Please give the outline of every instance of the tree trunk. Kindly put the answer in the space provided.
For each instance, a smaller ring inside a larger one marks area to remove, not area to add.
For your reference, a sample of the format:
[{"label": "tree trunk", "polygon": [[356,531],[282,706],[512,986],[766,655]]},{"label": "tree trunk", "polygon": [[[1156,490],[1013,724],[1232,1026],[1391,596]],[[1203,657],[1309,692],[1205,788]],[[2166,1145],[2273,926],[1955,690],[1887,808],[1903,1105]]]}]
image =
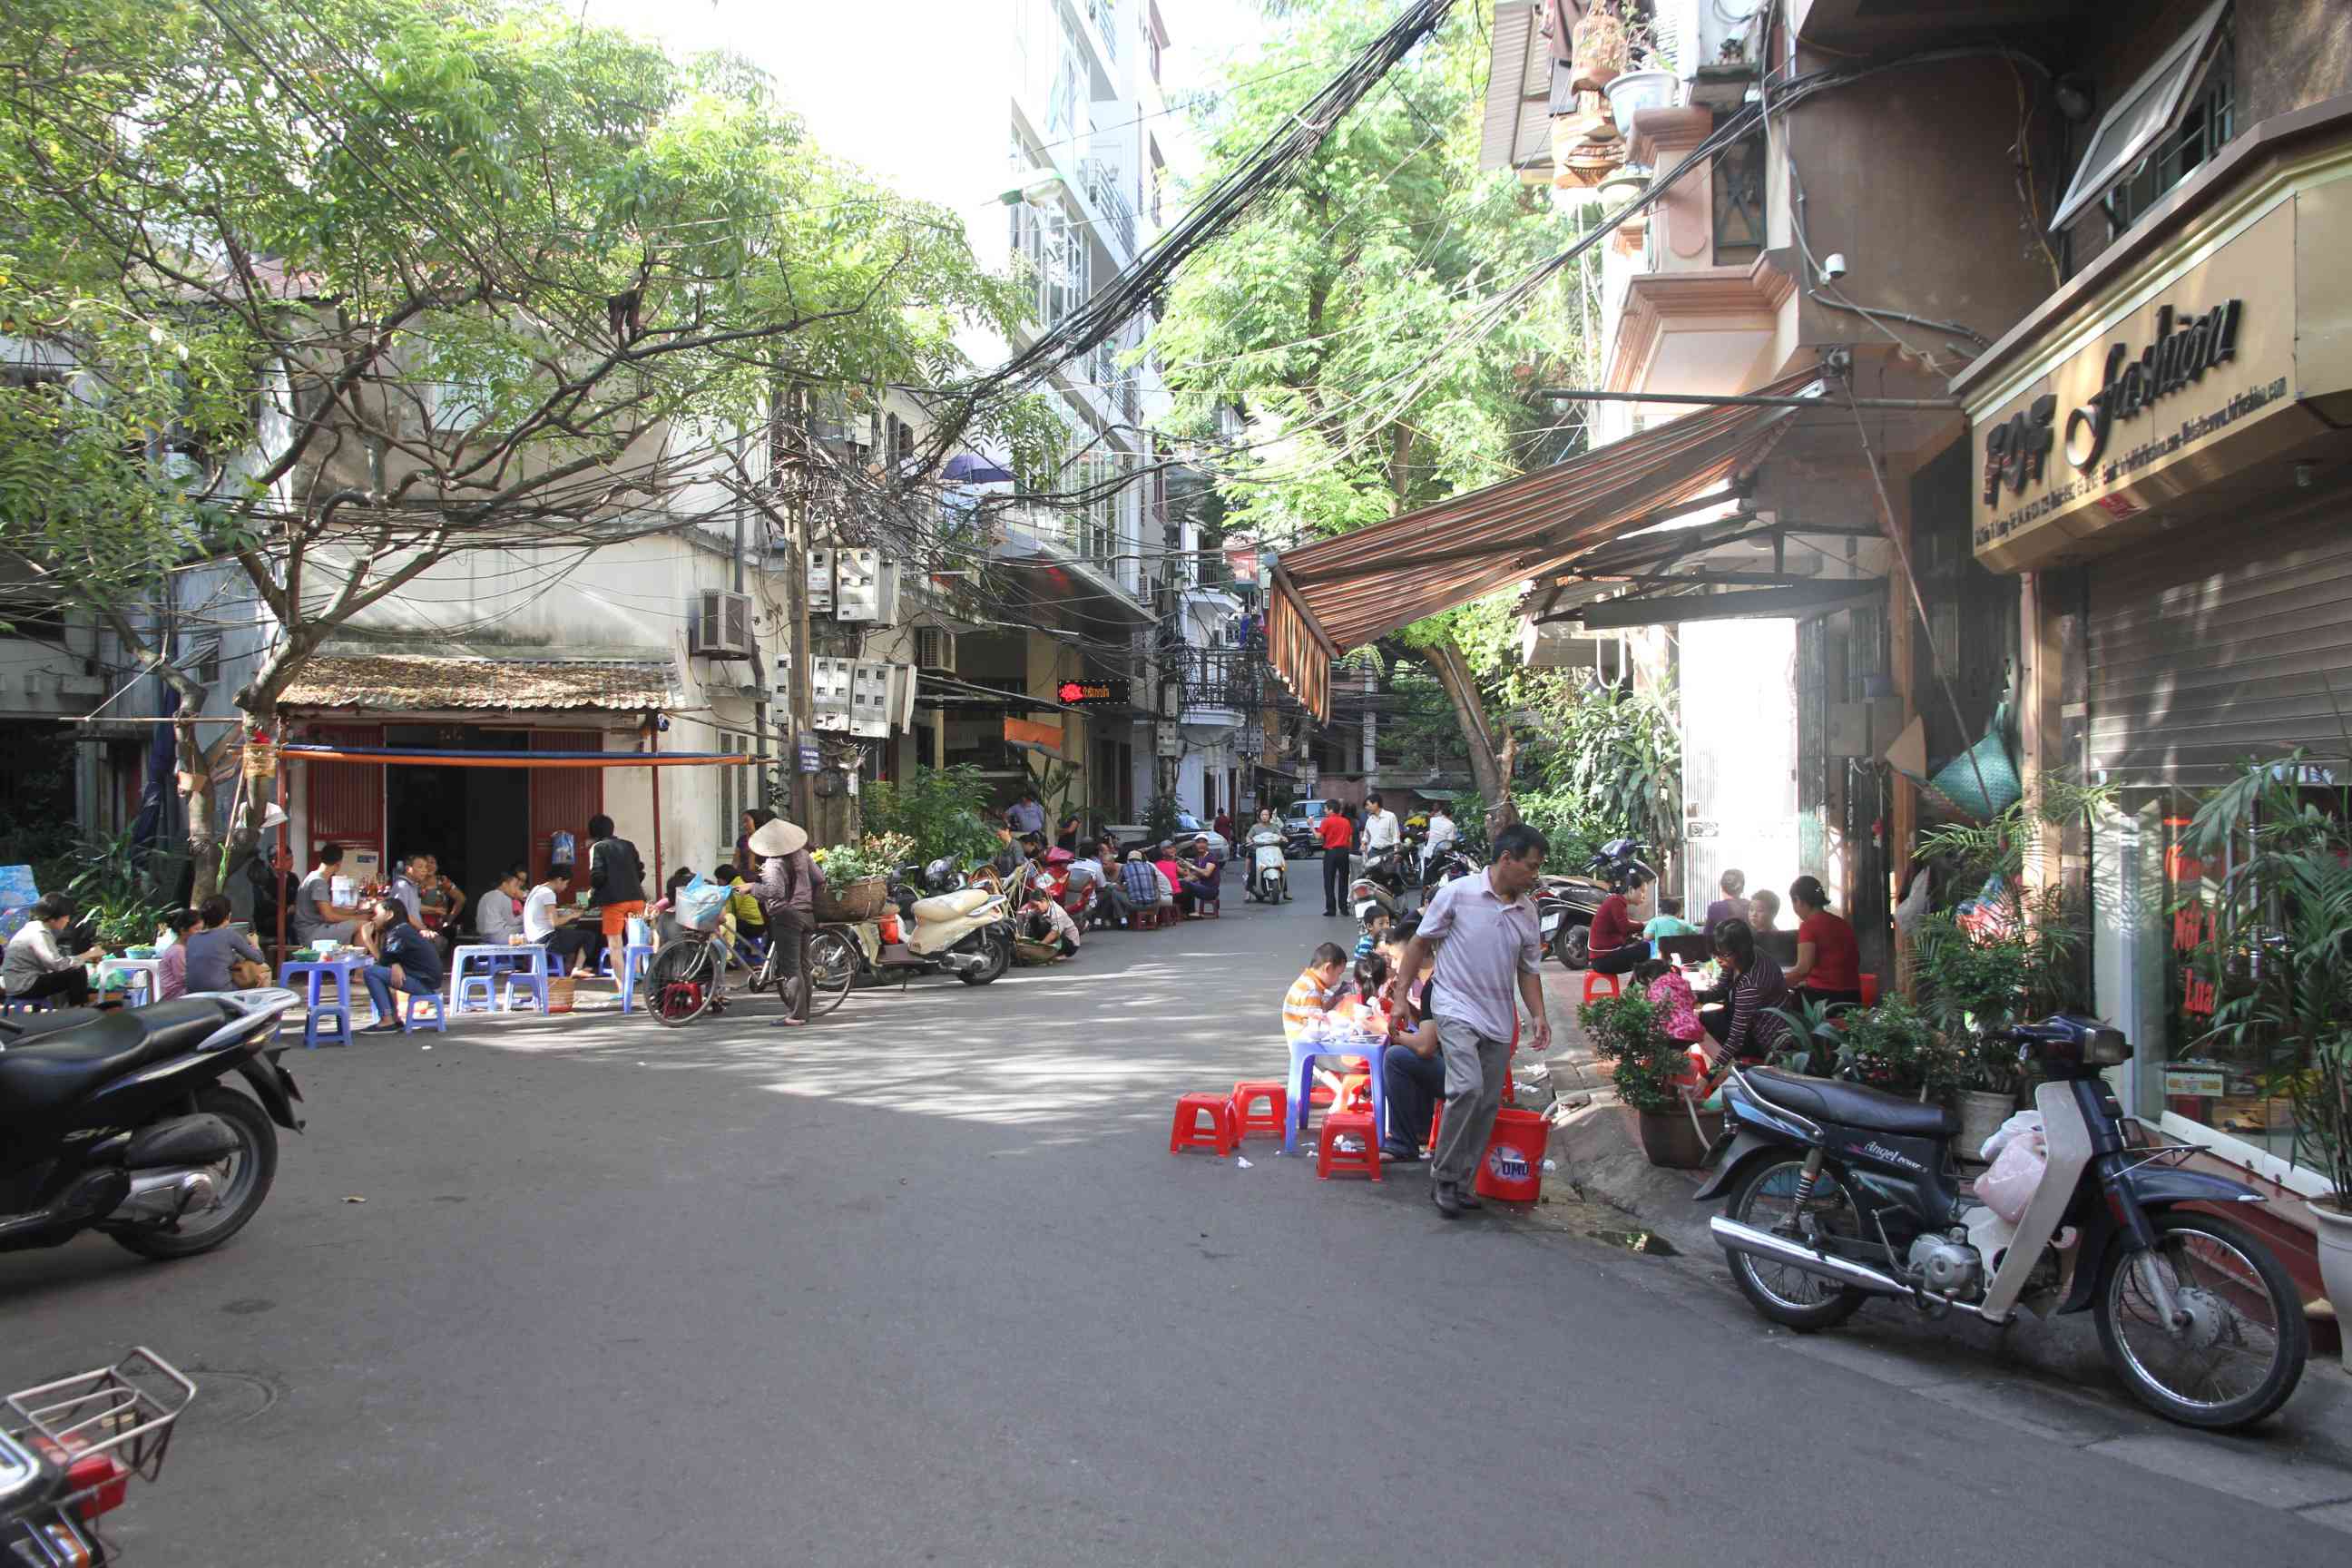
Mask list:
[{"label": "tree trunk", "polygon": [[173,720],[176,766],[192,783],[185,801],[188,825],[187,843],[192,860],[191,907],[197,906],[218,890],[219,853],[213,810],[211,761],[197,742],[194,707],[184,696]]},{"label": "tree trunk", "polygon": [[1498,812],[1504,815],[1503,826],[1517,820],[1516,809],[1509,803],[1509,776],[1499,758],[1475,682],[1457,645],[1449,638],[1421,650],[1453,705],[1470,762],[1475,786],[1488,807],[1490,832]]}]

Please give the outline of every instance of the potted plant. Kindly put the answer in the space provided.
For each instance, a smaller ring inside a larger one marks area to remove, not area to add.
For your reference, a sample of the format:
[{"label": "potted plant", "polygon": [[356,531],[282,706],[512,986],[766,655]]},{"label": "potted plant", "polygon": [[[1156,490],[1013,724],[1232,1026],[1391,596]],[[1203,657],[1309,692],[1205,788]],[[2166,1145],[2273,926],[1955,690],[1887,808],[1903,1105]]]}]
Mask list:
[{"label": "potted plant", "polygon": [[1676,1080],[1689,1071],[1688,1047],[1662,1035],[1658,1013],[1652,1004],[1639,995],[1596,1000],[1580,1008],[1579,1018],[1599,1055],[1612,1065],[1613,1083],[1622,1104],[1635,1113],[1642,1147],[1653,1164],[1675,1168],[1697,1168],[1703,1162],[1711,1136],[1687,1108]]},{"label": "potted plant", "polygon": [[1838,1016],[1843,1037],[1836,1057],[1835,1076],[1890,1092],[1927,1100],[1949,1091],[1957,1079],[1957,1059],[1948,1046],[1941,1045],[1932,1026],[1914,1006],[1900,998],[1889,998],[1872,1007],[1848,1009]]},{"label": "potted plant", "polygon": [[[2305,799],[2305,768],[2300,752],[2278,763],[2257,765],[2204,802],[2189,827],[2189,847],[2213,865],[2251,836],[2251,852],[2233,856],[2212,910],[2213,937],[2199,959],[2217,988],[2211,1028],[2191,1048],[2218,1044],[2241,1056],[2284,1063],[2284,1082],[2295,1113],[2295,1160],[2328,1180],[2331,1193],[2306,1205],[2318,1232],[2318,1258],[2324,1288],[2340,1313],[2352,1306],[2352,827]],[[2347,1341],[2346,1365],[2352,1369],[2352,1341]]]}]

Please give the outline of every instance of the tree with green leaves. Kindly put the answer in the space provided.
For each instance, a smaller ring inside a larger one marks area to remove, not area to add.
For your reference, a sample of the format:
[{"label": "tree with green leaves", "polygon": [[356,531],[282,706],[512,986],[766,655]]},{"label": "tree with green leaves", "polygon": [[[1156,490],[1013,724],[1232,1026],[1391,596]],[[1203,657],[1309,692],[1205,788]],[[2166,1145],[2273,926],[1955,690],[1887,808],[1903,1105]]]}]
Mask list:
[{"label": "tree with green leaves", "polygon": [[[1280,549],[1353,530],[1565,456],[1581,431],[1555,425],[1528,394],[1546,378],[1578,375],[1587,344],[1574,274],[1486,333],[1467,330],[1497,292],[1572,240],[1574,226],[1513,174],[1476,167],[1491,5],[1465,6],[1334,129],[1300,175],[1180,274],[1153,341],[1176,400],[1171,427],[1178,436],[1208,437],[1219,408],[1237,405],[1251,417],[1254,446],[1226,464],[1220,480],[1229,527]],[[1279,33],[1255,55],[1235,58],[1202,120],[1209,179],[1233,166],[1303,101],[1326,74],[1391,20],[1381,0],[1282,0]],[[1409,627],[1404,643],[1428,663],[1453,704],[1480,793],[1491,803],[1508,793],[1499,746],[1451,616]]]},{"label": "tree with green leaves", "polygon": [[[956,370],[960,326],[1010,327],[1021,293],[974,261],[956,215],[900,199],[826,156],[753,70],[723,56],[684,61],[560,8],[473,0],[14,0],[0,17],[0,333],[18,369],[0,390],[0,564],[10,603],[79,606],[196,709],[205,695],[156,614],[163,574],[188,562],[231,563],[240,612],[269,627],[269,651],[235,700],[257,729],[309,657],[337,629],[463,550],[601,545],[696,523],[767,491],[767,412],[782,386],[845,397],[893,381],[936,384]],[[205,752],[184,721],[181,766],[201,782],[235,732]],[[212,811],[201,793],[189,801],[200,877],[208,877]]]}]

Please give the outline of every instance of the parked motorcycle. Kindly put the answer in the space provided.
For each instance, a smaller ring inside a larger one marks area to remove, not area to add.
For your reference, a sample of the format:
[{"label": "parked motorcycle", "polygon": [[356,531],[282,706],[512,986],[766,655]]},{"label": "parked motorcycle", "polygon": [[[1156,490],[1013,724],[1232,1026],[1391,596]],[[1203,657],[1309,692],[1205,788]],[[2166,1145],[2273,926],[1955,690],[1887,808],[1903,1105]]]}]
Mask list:
[{"label": "parked motorcycle", "polygon": [[1402,911],[1406,883],[1396,847],[1391,847],[1366,852],[1361,869],[1348,889],[1347,906],[1360,924],[1368,922],[1373,912],[1385,910],[1392,919]]},{"label": "parked motorcycle", "polygon": [[1252,857],[1251,871],[1245,886],[1245,897],[1254,901],[1274,904],[1288,901],[1290,895],[1287,884],[1287,851],[1283,835],[1276,829],[1270,827],[1253,832],[1248,841]]},{"label": "parked motorcycle", "polygon": [[[194,1256],[222,1245],[251,1220],[268,1193],[278,1156],[274,1124],[299,1131],[292,1104],[299,1093],[271,1045],[281,1016],[298,1001],[289,990],[263,989],[180,998],[133,1010],[67,1009],[0,1020],[0,1252],[58,1245],[93,1228],[136,1254],[159,1259]],[[223,1082],[234,1073],[245,1079],[250,1097]]]},{"label": "parked motorcycle", "polygon": [[1655,873],[1643,858],[1643,848],[1637,840],[1622,838],[1603,844],[1589,862],[1585,876],[1542,876],[1536,889],[1539,927],[1544,941],[1556,959],[1572,971],[1586,968],[1590,960],[1590,927],[1601,903],[1613,893],[1624,892],[1635,875],[1654,879]]},{"label": "parked motorcycle", "polygon": [[1428,858],[1422,875],[1421,884],[1425,896],[1448,882],[1482,871],[1485,868],[1477,858],[1457,845],[1448,845]]},{"label": "parked motorcycle", "polygon": [[2034,1093],[2046,1141],[2047,1167],[2014,1227],[1961,1186],[1950,1149],[1959,1123],[1950,1111],[1862,1086],[1759,1068],[1735,1068],[1726,1089],[1727,1131],[1709,1154],[1717,1171],[1697,1196],[1728,1199],[1727,1213],[1709,1222],[1741,1290],[1764,1317],[1803,1331],[1837,1326],[1874,1295],[1904,1300],[1927,1316],[1958,1310],[1996,1325],[2011,1322],[2021,1301],[2038,1310],[2092,1311],[2109,1365],[2142,1404],[2170,1421],[2215,1430],[2242,1427],[2275,1411],[2294,1391],[2305,1367],[2308,1336],[2299,1292],[2271,1248],[2239,1223],[2189,1206],[2227,1209],[2264,1201],[2247,1186],[2173,1164],[2192,1151],[2134,1146],[2103,1070],[2131,1058],[2122,1033],[2087,1017],[2062,1015],[2010,1032],[2022,1060],[2038,1062],[2044,1079]]},{"label": "parked motorcycle", "polygon": [[195,1397],[195,1384],[152,1352],[140,1348],[112,1365],[18,1391],[0,1402],[0,1561],[38,1568],[99,1568],[116,1557],[99,1531],[98,1520],[123,1504],[133,1475],[150,1481],[158,1478],[176,1421]]},{"label": "parked motorcycle", "polygon": [[922,868],[920,891],[904,881],[891,889],[901,907],[903,941],[882,943],[874,967],[877,974],[908,978],[920,973],[951,973],[968,985],[988,984],[1004,973],[1012,963],[1013,933],[1013,908],[1006,893],[970,885],[951,860],[942,858]]}]

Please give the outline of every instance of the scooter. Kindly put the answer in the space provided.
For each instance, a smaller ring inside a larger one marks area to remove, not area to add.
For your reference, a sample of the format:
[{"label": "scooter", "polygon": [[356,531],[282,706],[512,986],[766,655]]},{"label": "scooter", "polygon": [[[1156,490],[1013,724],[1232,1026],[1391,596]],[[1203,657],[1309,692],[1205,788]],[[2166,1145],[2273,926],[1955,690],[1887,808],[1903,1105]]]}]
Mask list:
[{"label": "scooter", "polygon": [[[280,1016],[298,1001],[289,990],[262,989],[173,999],[134,1010],[67,1009],[0,1020],[0,1252],[54,1246],[93,1228],[142,1257],[173,1259],[208,1251],[228,1240],[257,1213],[274,1177],[278,1152],[273,1124],[299,1131],[291,1103],[299,1094],[271,1046]],[[221,1081],[235,1073],[244,1078],[253,1095],[238,1094]]]},{"label": "scooter", "polygon": [[1385,847],[1366,852],[1362,868],[1348,888],[1347,905],[1360,925],[1367,923],[1374,912],[1384,910],[1393,920],[1402,910],[1405,885],[1395,847]]},{"label": "scooter", "polygon": [[1274,904],[1288,901],[1290,895],[1287,884],[1287,856],[1284,838],[1278,830],[1268,828],[1253,833],[1249,842],[1252,854],[1252,867],[1244,896],[1254,901]]},{"label": "scooter", "polygon": [[152,1352],[139,1348],[112,1365],[8,1394],[0,1404],[0,1562],[92,1568],[115,1561],[115,1552],[99,1532],[98,1520],[124,1503],[132,1476],[152,1482],[160,1474],[175,1423],[196,1395],[194,1383]]},{"label": "scooter", "polygon": [[1446,883],[1480,872],[1484,868],[1478,858],[1456,845],[1448,844],[1428,857],[1422,877],[1422,887],[1425,896]]},{"label": "scooter", "polygon": [[1926,1317],[1958,1311],[1996,1325],[2013,1322],[2021,1301],[2036,1312],[2092,1310],[2108,1363],[2137,1398],[2159,1415],[2190,1426],[2234,1430],[2263,1418],[2287,1400],[2304,1372],[2309,1337],[2299,1291],[2269,1247],[2242,1225],[2210,1212],[2264,1201],[2245,1185],[2174,1165],[2192,1150],[2135,1145],[2103,1072],[2133,1055],[2121,1032],[2087,1017],[2062,1015],[2009,1032],[2022,1061],[2038,1062],[2044,1079],[2034,1092],[2048,1149],[2045,1171],[2013,1227],[1963,1187],[1949,1148],[1959,1125],[1951,1111],[1855,1084],[1735,1065],[1725,1088],[1726,1133],[1709,1152],[1715,1173],[1696,1196],[1728,1199],[1727,1213],[1709,1222],[1739,1288],[1763,1317],[1804,1332],[1837,1326],[1874,1296],[1906,1301]]},{"label": "scooter", "polygon": [[905,884],[893,889],[901,905],[903,942],[883,943],[874,967],[877,974],[898,973],[902,981],[919,973],[951,973],[968,985],[988,984],[1004,973],[1012,963],[1013,933],[1013,909],[1004,893],[969,886],[951,860],[943,858],[930,863],[922,872],[922,897]]}]

